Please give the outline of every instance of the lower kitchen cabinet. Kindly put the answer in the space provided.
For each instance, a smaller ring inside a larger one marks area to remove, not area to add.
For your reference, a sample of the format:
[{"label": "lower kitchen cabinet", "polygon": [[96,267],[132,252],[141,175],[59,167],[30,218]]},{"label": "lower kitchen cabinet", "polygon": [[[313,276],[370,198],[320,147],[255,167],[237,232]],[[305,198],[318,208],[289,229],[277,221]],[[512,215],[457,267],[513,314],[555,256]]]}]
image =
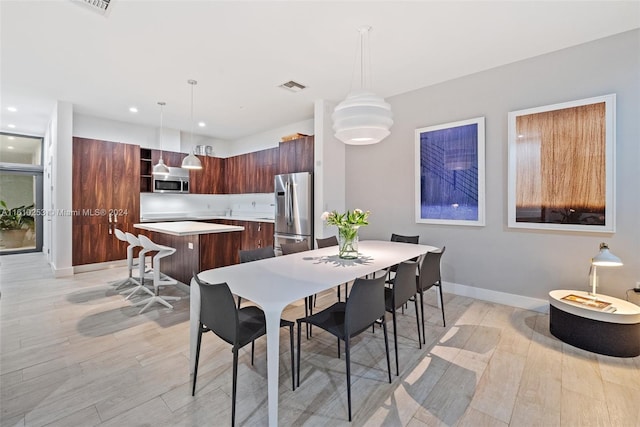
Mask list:
[{"label": "lower kitchen cabinet", "polygon": [[213,222],[231,225],[243,226],[245,229],[241,233],[241,250],[255,249],[263,247],[273,247],[274,235],[274,224],[267,222],[232,220],[216,220],[211,222]]}]

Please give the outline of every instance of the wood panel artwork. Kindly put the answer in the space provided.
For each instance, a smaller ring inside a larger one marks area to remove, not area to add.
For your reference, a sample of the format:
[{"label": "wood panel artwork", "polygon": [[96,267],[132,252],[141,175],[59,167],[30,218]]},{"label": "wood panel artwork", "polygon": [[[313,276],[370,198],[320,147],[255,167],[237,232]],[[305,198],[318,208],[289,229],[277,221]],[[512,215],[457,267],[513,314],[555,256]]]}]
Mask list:
[{"label": "wood panel artwork", "polygon": [[596,98],[517,112],[510,114],[510,199],[509,226],[516,226],[530,224],[551,224],[550,229],[560,229],[565,225],[569,225],[568,229],[595,231],[614,231],[613,199],[614,155],[614,118],[615,94]]},{"label": "wood panel artwork", "polygon": [[591,222],[600,223],[604,222],[605,200],[605,132],[604,119],[605,107],[604,103],[595,104],[517,117],[516,124],[518,138],[517,143],[516,212],[529,212],[533,209],[539,209],[541,221]]}]

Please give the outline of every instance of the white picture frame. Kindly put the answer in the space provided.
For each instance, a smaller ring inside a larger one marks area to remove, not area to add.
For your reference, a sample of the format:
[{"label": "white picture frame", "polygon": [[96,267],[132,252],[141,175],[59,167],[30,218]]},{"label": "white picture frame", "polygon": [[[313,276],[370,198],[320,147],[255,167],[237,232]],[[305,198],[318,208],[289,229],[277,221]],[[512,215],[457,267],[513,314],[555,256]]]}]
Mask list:
[{"label": "white picture frame", "polygon": [[477,117],[469,119],[415,129],[415,223],[450,225],[485,226],[485,117]]},{"label": "white picture frame", "polygon": [[508,112],[508,228],[615,233],[615,93],[579,100]]}]

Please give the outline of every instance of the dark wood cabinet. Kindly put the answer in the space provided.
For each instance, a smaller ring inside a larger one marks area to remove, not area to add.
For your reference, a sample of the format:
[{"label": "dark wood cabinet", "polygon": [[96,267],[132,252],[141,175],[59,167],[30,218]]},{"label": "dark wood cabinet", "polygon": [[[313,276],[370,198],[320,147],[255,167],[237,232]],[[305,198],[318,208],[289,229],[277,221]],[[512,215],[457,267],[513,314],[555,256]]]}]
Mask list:
[{"label": "dark wood cabinet", "polygon": [[285,142],[281,142],[279,146],[279,173],[313,172],[314,168],[314,136],[308,136]]},{"label": "dark wood cabinet", "polygon": [[140,192],[152,192],[153,190],[152,172],[153,168],[152,159],[152,150],[148,149],[140,148]]},{"label": "dark wood cabinet", "polygon": [[72,219],[73,230],[72,235],[72,265],[79,265],[117,260],[126,258],[126,245],[116,238],[113,231],[116,226],[123,231],[135,232],[132,225],[139,221],[140,161],[140,146],[82,138],[73,138],[72,159],[72,204],[75,214]]},{"label": "dark wood cabinet", "polygon": [[200,170],[190,170],[190,193],[195,194],[222,194],[226,193],[225,172],[225,168],[226,164],[225,159],[221,158],[204,156],[196,156],[200,159],[203,168]]},{"label": "dark wood cabinet", "polygon": [[227,193],[232,194],[259,193],[270,193],[274,191],[274,175],[278,174],[279,160],[279,148],[272,148],[244,154],[227,158],[226,161]]},{"label": "dark wood cabinet", "polygon": [[[162,150],[162,156],[163,160],[166,166],[171,167],[181,167],[183,159],[187,156],[187,154],[178,152],[166,151]],[[159,161],[161,150],[151,150],[151,155],[152,165],[156,165]]]},{"label": "dark wood cabinet", "polygon": [[240,232],[241,238],[240,248],[243,250],[254,249],[264,247],[273,247],[274,237],[274,224],[267,222],[232,220],[214,220],[210,222],[228,225],[240,226],[244,227],[244,231]]},{"label": "dark wood cabinet", "polygon": [[[152,173],[154,165],[157,165],[162,151],[153,149],[140,148],[140,192],[153,192],[153,177]],[[163,149],[162,154],[163,161],[167,167],[181,167],[182,161],[187,154],[178,152],[164,151]]]}]

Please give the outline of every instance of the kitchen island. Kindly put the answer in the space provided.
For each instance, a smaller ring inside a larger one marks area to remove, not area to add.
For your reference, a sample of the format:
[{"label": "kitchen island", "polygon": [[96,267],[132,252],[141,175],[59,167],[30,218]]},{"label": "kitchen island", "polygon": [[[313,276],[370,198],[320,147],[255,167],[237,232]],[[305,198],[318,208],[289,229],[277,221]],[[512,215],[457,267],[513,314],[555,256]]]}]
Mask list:
[{"label": "kitchen island", "polygon": [[185,284],[190,284],[193,272],[197,272],[238,263],[238,252],[241,247],[241,232],[245,227],[192,221],[177,221],[173,222],[142,223],[133,225],[144,235],[148,237],[155,243],[175,248],[177,252],[161,261],[161,271],[166,274]]}]

